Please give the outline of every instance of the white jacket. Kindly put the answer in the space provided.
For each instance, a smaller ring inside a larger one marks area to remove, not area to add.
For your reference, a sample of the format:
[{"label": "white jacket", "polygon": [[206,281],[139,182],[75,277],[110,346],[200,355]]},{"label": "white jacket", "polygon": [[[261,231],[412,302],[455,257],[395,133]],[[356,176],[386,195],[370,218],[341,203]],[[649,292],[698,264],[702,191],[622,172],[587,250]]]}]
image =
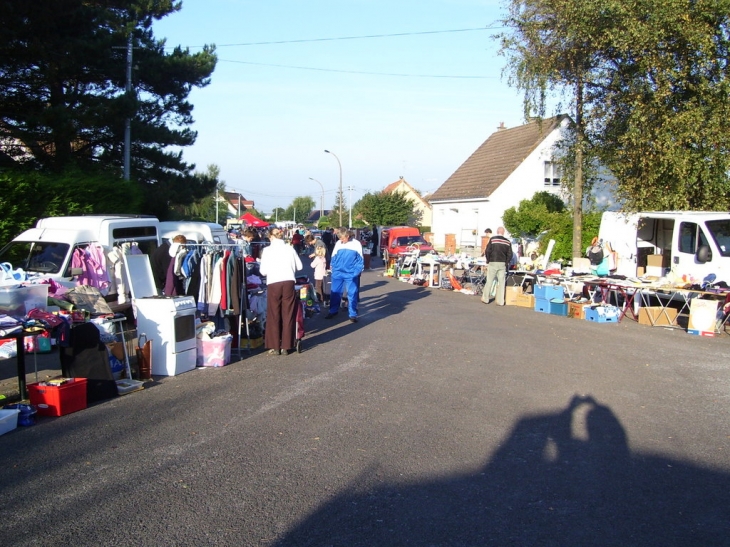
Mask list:
[{"label": "white jacket", "polygon": [[302,263],[293,247],[286,244],[283,240],[275,238],[271,238],[271,244],[263,249],[260,265],[260,274],[266,276],[268,284],[285,281],[296,281],[296,271],[302,269]]}]

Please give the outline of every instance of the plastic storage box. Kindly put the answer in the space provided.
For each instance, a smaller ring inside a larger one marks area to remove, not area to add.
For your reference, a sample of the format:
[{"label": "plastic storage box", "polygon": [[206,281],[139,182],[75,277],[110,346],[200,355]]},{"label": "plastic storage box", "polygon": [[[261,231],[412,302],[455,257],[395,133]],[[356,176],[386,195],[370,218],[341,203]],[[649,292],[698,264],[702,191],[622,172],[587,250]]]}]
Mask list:
[{"label": "plastic storage box", "polygon": [[48,285],[44,284],[39,284],[15,288],[9,287],[0,287],[0,314],[4,314],[17,317],[21,317],[25,316],[27,312],[34,308],[46,310],[48,293]]},{"label": "plastic storage box", "polygon": [[557,285],[535,285],[534,290],[534,295],[536,299],[542,299],[547,300],[560,299],[560,300],[564,299],[564,287]]},{"label": "plastic storage box", "polygon": [[537,312],[546,313],[550,314],[550,303],[548,300],[540,298],[535,298],[534,310]]},{"label": "plastic storage box", "polygon": [[201,367],[221,367],[229,364],[230,360],[232,336],[228,335],[214,338],[208,340],[197,338],[197,353],[196,366]]},{"label": "plastic storage box", "polygon": [[600,307],[601,306],[593,308],[589,307],[585,308],[585,319],[588,321],[600,323],[618,323],[619,315],[618,309],[612,306],[606,306]]},{"label": "plastic storage box", "polygon": [[4,434],[17,428],[18,416],[21,410],[17,409],[0,409],[0,435]]},{"label": "plastic storage box", "polygon": [[549,302],[549,313],[553,315],[564,316],[568,316],[568,303],[561,299],[554,299]]},{"label": "plastic storage box", "polygon": [[61,416],[87,408],[87,380],[84,378],[75,378],[68,382],[59,386],[40,385],[36,383],[27,386],[31,404],[37,407],[39,415],[50,416]]}]

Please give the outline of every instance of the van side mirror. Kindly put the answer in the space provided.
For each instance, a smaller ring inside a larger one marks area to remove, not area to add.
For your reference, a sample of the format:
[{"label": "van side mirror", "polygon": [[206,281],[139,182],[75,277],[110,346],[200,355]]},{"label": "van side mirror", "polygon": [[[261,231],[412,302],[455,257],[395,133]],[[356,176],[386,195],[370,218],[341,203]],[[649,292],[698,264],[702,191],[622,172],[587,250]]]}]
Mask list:
[{"label": "van side mirror", "polygon": [[80,275],[83,273],[83,269],[81,268],[70,268],[69,271],[69,276],[71,277],[75,277]]},{"label": "van side mirror", "polygon": [[703,264],[707,262],[712,261],[712,252],[709,246],[705,245],[701,245],[698,249],[696,255],[696,259],[699,263]]}]

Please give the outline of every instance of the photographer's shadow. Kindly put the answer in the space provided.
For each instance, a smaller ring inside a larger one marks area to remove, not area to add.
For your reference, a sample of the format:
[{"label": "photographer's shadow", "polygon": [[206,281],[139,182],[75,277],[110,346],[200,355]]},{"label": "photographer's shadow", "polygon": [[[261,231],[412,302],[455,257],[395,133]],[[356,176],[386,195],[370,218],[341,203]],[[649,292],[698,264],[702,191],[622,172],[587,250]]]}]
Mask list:
[{"label": "photographer's shadow", "polygon": [[630,453],[624,428],[609,407],[600,404],[591,397],[574,397],[564,410],[520,418],[507,439],[481,471],[472,475],[456,475],[418,484],[391,484],[372,488],[381,471],[375,468],[364,472],[348,492],[338,495],[282,538],[276,545],[321,545],[324,540],[327,545],[368,546],[407,545],[514,546],[647,546],[730,545],[730,475],[662,457]]}]

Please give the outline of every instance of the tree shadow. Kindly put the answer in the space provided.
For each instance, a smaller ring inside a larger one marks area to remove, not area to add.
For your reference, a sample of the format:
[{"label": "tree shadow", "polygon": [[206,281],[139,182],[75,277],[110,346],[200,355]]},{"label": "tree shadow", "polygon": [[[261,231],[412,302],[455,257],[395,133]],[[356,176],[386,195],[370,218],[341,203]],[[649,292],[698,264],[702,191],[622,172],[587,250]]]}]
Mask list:
[{"label": "tree shadow", "polygon": [[[413,545],[498,546],[648,546],[730,545],[730,475],[659,456],[630,453],[624,428],[609,407],[600,404],[590,397],[574,397],[565,408],[557,412],[520,418],[507,439],[478,474],[456,475],[417,484],[393,484],[372,488],[358,484],[372,484],[378,469],[367,470],[347,492],[341,493],[273,544],[279,547],[312,545],[365,546]],[[582,437],[574,431],[581,420],[585,420]]]}]

